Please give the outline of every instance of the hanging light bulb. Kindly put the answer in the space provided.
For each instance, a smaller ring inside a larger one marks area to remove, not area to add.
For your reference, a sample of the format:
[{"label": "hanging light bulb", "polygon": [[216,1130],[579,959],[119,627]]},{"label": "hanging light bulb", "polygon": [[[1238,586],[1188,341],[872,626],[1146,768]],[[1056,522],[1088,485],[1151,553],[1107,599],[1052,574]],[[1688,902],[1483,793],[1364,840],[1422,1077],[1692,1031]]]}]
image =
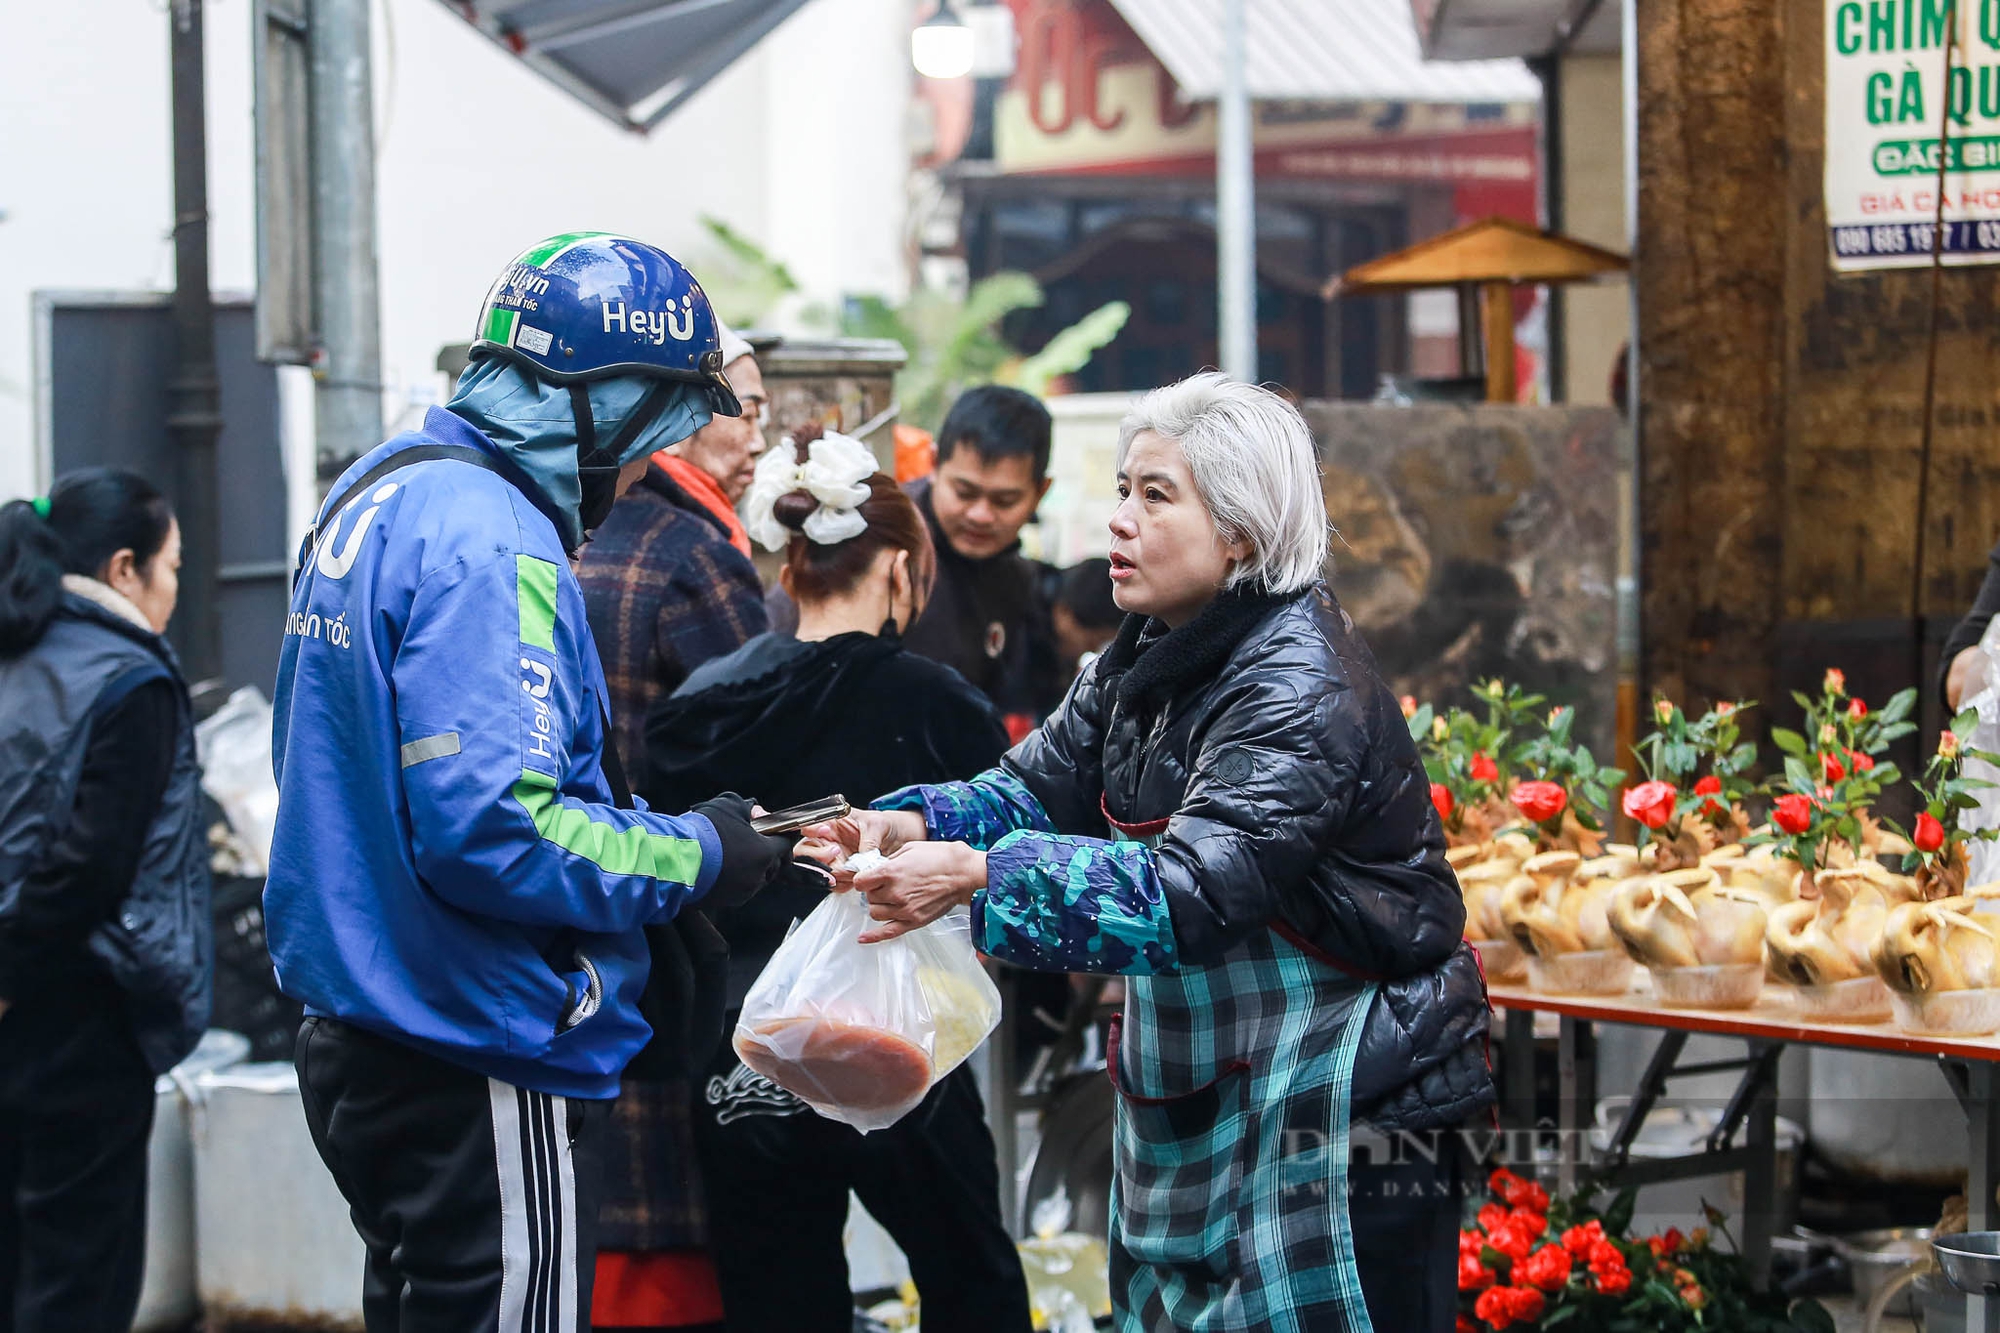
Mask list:
[{"label": "hanging light bulb", "polygon": [[940,80],[961,78],[970,73],[974,60],[974,35],[955,11],[950,0],[939,0],[937,8],[929,18],[912,30],[911,39],[912,62],[917,72],[925,78]]}]

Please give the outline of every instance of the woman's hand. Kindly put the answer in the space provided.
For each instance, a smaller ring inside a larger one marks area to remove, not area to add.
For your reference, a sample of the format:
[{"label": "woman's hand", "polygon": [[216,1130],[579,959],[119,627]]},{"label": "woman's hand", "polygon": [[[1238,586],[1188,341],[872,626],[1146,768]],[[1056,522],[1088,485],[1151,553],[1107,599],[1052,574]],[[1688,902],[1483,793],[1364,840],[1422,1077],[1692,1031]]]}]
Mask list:
[{"label": "woman's hand", "polygon": [[859,936],[862,944],[885,941],[934,922],[957,906],[969,904],[977,891],[987,886],[987,854],[962,843],[921,843],[905,845],[885,864],[854,876],[852,887],[867,895],[871,918],[882,924]]},{"label": "woman's hand", "polygon": [[839,863],[860,852],[873,851],[888,856],[909,845],[927,841],[928,832],[923,816],[919,812],[858,810],[843,818],[805,828],[799,854],[825,865],[834,878],[836,889],[843,891],[854,886],[853,872],[838,868]]}]

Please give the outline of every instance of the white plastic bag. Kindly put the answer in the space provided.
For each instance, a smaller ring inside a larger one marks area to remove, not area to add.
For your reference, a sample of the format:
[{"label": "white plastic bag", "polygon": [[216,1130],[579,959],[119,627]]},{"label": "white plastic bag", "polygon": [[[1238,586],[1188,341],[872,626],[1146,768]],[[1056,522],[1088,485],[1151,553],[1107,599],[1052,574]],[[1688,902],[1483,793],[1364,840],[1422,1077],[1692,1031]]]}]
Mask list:
[{"label": "white plastic bag", "polygon": [[255,686],[244,686],[233,692],[222,707],[196,727],[196,742],[204,790],[216,801],[240,845],[243,874],[257,877],[266,873],[275,827],[278,799],[272,756],[273,709]]},{"label": "white plastic bag", "polygon": [[830,894],[782,943],[746,997],[734,1035],[734,1049],[746,1065],[807,1102],[818,1113],[866,1132],[894,1124],[985,1040],[1000,1020],[1001,998],[971,945],[969,912],[961,908],[923,928],[885,942],[863,945],[857,940],[872,924],[864,895],[850,891]]},{"label": "white plastic bag", "polygon": [[[1978,691],[1962,700],[1961,707],[1977,709],[1979,720],[1969,744],[1974,748],[2000,754],[2000,617],[1996,617],[1988,626],[1979,645],[1986,658],[1974,679]],[[2000,827],[2000,769],[1979,759],[1967,759],[1963,775],[1997,784],[1972,793],[1979,807],[1960,813],[1959,827],[1971,831]],[[1968,862],[1967,886],[1978,886],[2000,879],[2000,841],[1973,841],[1967,844]]]}]

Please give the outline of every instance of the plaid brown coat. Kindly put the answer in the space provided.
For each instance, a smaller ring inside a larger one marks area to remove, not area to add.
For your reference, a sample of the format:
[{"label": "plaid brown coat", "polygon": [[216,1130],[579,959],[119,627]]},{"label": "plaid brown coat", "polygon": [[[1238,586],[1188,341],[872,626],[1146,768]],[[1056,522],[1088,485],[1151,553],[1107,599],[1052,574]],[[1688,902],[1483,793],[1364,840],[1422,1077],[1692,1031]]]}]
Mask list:
[{"label": "plaid brown coat", "polygon": [[720,524],[656,465],[621,499],[585,548],[580,575],[590,626],[603,664],[608,688],[613,742],[634,790],[644,786],[643,723],[653,700],[673,692],[698,665],[733,651],[768,628],[761,585],[752,563],[731,545]]}]

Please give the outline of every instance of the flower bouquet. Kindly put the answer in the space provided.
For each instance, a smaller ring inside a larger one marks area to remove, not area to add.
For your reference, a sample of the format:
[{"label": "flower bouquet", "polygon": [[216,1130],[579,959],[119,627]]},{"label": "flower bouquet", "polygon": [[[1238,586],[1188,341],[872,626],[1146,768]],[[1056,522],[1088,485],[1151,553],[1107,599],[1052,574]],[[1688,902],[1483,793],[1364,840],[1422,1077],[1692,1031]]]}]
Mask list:
[{"label": "flower bouquet", "polygon": [[[1742,1261],[1732,1250],[1713,1245],[1709,1227],[1645,1237],[1628,1235],[1635,1191],[1621,1191],[1599,1212],[1594,1188],[1554,1201],[1538,1185],[1502,1168],[1489,1177],[1489,1199],[1478,1210],[1472,1225],[1460,1231],[1457,1333],[1562,1328],[1581,1333],[1679,1333],[1683,1330],[1727,1330],[1731,1333],[1833,1333],[1832,1318],[1814,1301],[1753,1290]],[[1707,1222],[1727,1240],[1722,1213],[1708,1208]]]},{"label": "flower bouquet", "polygon": [[[1646,780],[1625,791],[1620,808],[1644,829],[1645,866],[1662,873],[1695,867],[1720,846],[1742,842],[1751,831],[1743,802],[1756,788],[1747,775],[1756,762],[1755,743],[1740,741],[1740,712],[1755,705],[1748,702],[1725,702],[1694,720],[1665,697],[1655,701],[1656,729],[1634,746],[1634,755]],[[1704,762],[1711,771],[1695,777]]]},{"label": "flower bouquet", "polygon": [[[1786,757],[1788,786],[1801,793],[1848,783],[1864,784],[1846,788],[1853,822],[1839,831],[1841,845],[1830,850],[1839,858],[1909,851],[1909,844],[1899,837],[1888,839],[1870,813],[1868,800],[1900,779],[1893,764],[1878,772],[1878,758],[1893,742],[1917,729],[1908,719],[1917,702],[1914,688],[1899,692],[1879,711],[1871,710],[1862,698],[1848,696],[1844,671],[1830,667],[1824,674],[1820,698],[1813,699],[1797,691],[1792,696],[1805,713],[1806,727],[1803,733],[1772,727],[1772,742]],[[1802,763],[1803,775],[1792,772],[1792,760]]]},{"label": "flower bouquet", "polygon": [[1909,832],[1886,820],[1884,824],[1911,844],[1902,868],[1912,873],[1922,897],[1930,901],[1966,893],[1969,843],[2000,838],[2000,829],[1967,830],[1959,826],[1962,813],[1979,808],[1979,799],[1974,793],[1994,784],[1964,775],[1965,761],[1975,758],[1990,764],[2000,764],[2000,756],[1970,747],[1969,742],[1980,720],[1975,709],[1960,712],[1939,738],[1938,745],[1921,778],[1913,784],[1923,804]]},{"label": "flower bouquet", "polygon": [[1571,850],[1588,859],[1600,853],[1606,836],[1601,819],[1609,801],[1608,789],[1624,777],[1622,769],[1598,765],[1588,748],[1571,737],[1577,713],[1573,707],[1558,706],[1549,712],[1542,733],[1521,745],[1514,756],[1516,769],[1525,776],[1513,786],[1509,799],[1522,818],[1533,828],[1540,851]]}]

